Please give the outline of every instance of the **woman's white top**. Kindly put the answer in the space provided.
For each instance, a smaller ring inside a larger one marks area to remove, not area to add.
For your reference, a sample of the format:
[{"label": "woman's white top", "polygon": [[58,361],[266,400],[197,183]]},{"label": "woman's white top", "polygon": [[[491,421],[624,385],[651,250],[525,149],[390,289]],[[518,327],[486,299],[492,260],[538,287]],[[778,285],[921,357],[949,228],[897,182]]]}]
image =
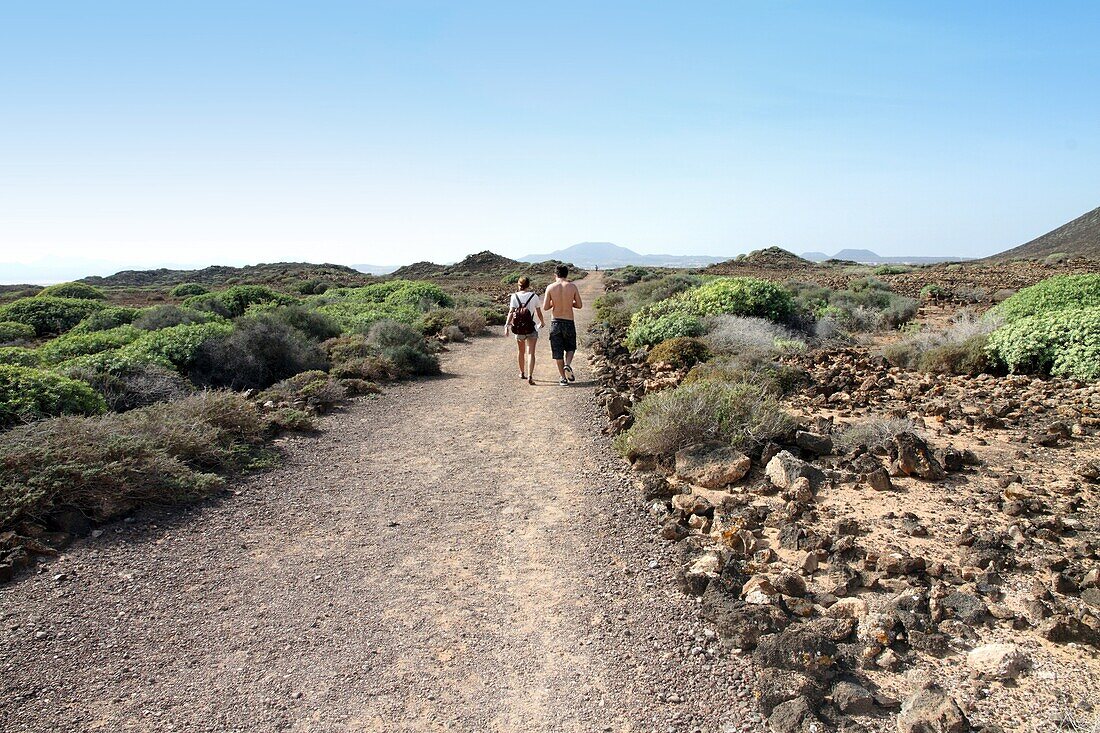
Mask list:
[{"label": "woman's white top", "polygon": [[515,310],[525,303],[527,308],[531,313],[535,323],[536,331],[542,327],[538,314],[541,308],[542,302],[538,294],[531,291],[523,291],[511,293],[510,305],[510,309]]}]

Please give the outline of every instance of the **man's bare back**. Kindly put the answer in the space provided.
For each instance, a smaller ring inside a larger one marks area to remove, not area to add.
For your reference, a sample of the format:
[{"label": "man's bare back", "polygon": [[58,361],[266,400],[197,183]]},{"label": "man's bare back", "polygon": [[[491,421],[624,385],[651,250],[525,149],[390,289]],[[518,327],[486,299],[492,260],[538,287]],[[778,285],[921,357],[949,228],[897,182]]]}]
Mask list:
[{"label": "man's bare back", "polygon": [[547,287],[544,300],[544,310],[551,310],[554,319],[574,321],[574,309],[581,309],[583,305],[577,286],[568,280],[560,279]]}]

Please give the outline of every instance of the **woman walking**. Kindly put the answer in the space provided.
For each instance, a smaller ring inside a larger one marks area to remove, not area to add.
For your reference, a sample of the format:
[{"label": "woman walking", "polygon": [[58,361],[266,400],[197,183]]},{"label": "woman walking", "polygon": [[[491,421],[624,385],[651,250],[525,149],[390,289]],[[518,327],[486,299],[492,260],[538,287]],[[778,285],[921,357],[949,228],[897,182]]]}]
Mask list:
[{"label": "woman walking", "polygon": [[[530,290],[530,280],[526,275],[518,279],[518,290],[510,296],[509,311],[505,326],[505,332],[513,334],[517,340],[519,373],[520,379],[527,379],[530,385],[534,385],[534,372],[539,328],[546,326],[542,312],[540,295]],[[539,324],[535,323],[536,313]]]}]

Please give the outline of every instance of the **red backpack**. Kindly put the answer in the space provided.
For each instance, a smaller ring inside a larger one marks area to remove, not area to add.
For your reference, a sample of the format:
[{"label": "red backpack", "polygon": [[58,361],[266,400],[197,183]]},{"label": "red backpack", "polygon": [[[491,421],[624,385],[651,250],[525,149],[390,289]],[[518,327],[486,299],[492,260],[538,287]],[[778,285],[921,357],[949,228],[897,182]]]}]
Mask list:
[{"label": "red backpack", "polygon": [[534,333],[535,329],[535,323],[533,314],[527,307],[536,294],[532,293],[525,303],[519,300],[519,296],[517,294],[517,301],[519,305],[514,313],[511,328],[512,332],[517,335],[528,335]]}]

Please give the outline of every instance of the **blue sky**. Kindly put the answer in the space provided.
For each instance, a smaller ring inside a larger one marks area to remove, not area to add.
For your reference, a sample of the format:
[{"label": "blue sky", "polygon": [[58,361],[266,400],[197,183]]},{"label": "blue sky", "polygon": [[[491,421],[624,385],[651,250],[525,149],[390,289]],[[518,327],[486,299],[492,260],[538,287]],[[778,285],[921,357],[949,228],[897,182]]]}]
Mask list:
[{"label": "blue sky", "polygon": [[515,256],[590,240],[612,241],[640,251],[732,255],[774,243],[797,252],[866,246],[883,254],[983,255],[1014,246],[1100,204],[1100,6],[1095,3],[685,2],[520,3],[514,2],[37,2],[0,4],[0,262],[97,261],[111,265],[238,263],[283,260],[395,263],[424,259],[448,261],[484,248]]}]

